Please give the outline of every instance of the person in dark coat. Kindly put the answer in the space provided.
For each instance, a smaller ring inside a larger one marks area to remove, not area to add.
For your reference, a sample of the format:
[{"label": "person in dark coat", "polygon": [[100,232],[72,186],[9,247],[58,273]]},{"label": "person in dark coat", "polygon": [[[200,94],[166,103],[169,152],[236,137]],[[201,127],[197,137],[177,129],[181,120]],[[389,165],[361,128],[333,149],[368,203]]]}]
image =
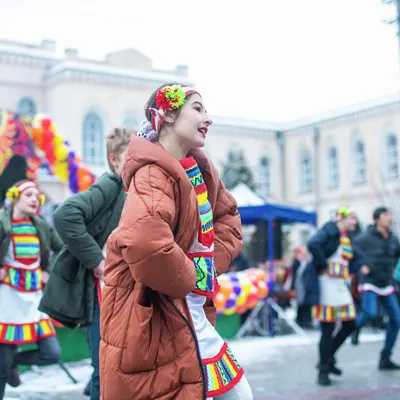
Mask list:
[{"label": "person in dark coat", "polygon": [[376,319],[378,312],[378,299],[380,299],[389,317],[389,322],[387,329],[386,341],[382,350],[379,365],[379,369],[384,370],[400,369],[400,365],[395,364],[390,358],[400,327],[400,307],[398,303],[393,285],[393,276],[396,265],[400,256],[400,243],[398,238],[390,229],[392,225],[393,221],[392,213],[385,207],[379,207],[373,212],[374,225],[369,226],[365,232],[364,232],[355,239],[355,243],[360,247],[365,254],[365,259],[368,266],[361,267],[361,281],[359,288],[362,298],[362,302],[361,306],[362,310],[357,319],[357,331],[369,321]]},{"label": "person in dark coat", "polygon": [[303,272],[309,257],[307,249],[304,247],[298,247],[295,251],[295,255],[292,264],[292,275],[291,290],[294,290],[296,293],[297,307],[297,312],[296,323],[303,328],[307,329],[312,327],[312,306],[308,304],[304,304],[304,289],[302,279]]},{"label": "person in dark coat", "polygon": [[[355,327],[356,312],[353,300],[347,284],[350,274],[355,272],[362,266],[362,256],[353,245],[348,234],[356,228],[356,221],[354,212],[346,207],[340,207],[336,213],[335,220],[327,223],[308,241],[308,248],[313,257],[312,262],[306,267],[309,271],[304,273],[305,287],[319,292],[313,296],[314,303],[313,312],[315,318],[321,322],[321,337],[319,347],[320,360],[319,365],[318,383],[323,386],[331,385],[329,374],[341,375],[342,371],[335,366],[335,354]],[[337,322],[341,322],[341,329],[333,336]],[[307,284],[307,277],[313,282],[311,286]],[[317,281],[313,277],[312,272],[318,276]]]},{"label": "person in dark coat", "polygon": [[107,155],[111,172],[103,174],[87,191],[73,195],[58,207],[54,215],[54,223],[59,234],[65,244],[63,251],[57,261],[55,271],[51,276],[39,308],[45,311],[55,319],[69,327],[82,326],[87,326],[90,351],[94,370],[91,381],[85,390],[85,394],[90,396],[92,400],[100,400],[100,377],[99,364],[101,287],[104,268],[105,248],[106,241],[113,230],[117,227],[125,202],[126,196],[121,177],[122,169],[131,137],[137,134],[135,130],[120,128],[114,128],[107,137]]}]

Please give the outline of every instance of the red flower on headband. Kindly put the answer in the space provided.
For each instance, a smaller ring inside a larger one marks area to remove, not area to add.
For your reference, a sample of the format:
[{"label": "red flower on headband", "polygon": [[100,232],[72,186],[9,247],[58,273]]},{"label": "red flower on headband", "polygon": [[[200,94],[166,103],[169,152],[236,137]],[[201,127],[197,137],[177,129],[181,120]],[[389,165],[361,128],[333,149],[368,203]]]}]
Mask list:
[{"label": "red flower on headband", "polygon": [[156,104],[157,108],[165,112],[165,111],[177,109],[181,107],[184,104],[186,95],[185,96],[185,92],[180,85],[169,86],[165,87],[158,91],[156,98]]}]

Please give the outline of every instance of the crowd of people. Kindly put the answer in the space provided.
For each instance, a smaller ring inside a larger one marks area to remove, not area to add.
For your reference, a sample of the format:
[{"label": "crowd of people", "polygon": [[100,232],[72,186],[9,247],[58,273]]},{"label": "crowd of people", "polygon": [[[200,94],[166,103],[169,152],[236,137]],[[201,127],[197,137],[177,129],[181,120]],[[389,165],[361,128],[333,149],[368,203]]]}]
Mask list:
[{"label": "crowd of people", "polygon": [[[20,365],[49,365],[60,361],[60,348],[52,321],[56,321],[67,327],[87,327],[93,374],[88,387],[91,400],[158,399],[180,399],[251,400],[253,395],[240,362],[215,328],[215,310],[212,300],[219,288],[218,277],[233,265],[240,269],[242,240],[241,223],[235,200],[226,189],[210,159],[202,151],[212,119],[208,115],[203,98],[195,89],[177,84],[168,84],[156,89],[145,106],[146,117],[139,131],[116,128],[107,137],[107,155],[111,172],[103,175],[86,191],[69,197],[54,213],[54,230],[39,213],[45,199],[36,182],[26,180],[15,183],[8,191],[5,207],[0,211],[0,304],[7,304],[0,313],[0,400],[4,397],[6,385],[17,386],[21,384],[18,371]],[[376,318],[379,298],[389,317],[386,340],[378,364],[381,370],[400,369],[391,358],[400,325],[400,309],[395,288],[400,286],[400,269],[393,275],[400,256],[400,240],[391,232],[392,214],[384,206],[375,210],[371,227],[356,235],[357,222],[355,211],[341,206],[332,221],[325,224],[308,242],[307,247],[296,250],[291,287],[296,293],[298,304],[297,323],[310,328],[313,317],[320,322],[321,336],[319,346],[318,383],[324,386],[331,384],[330,375],[342,375],[336,360],[338,351],[349,335],[357,343],[360,330],[367,322]],[[36,342],[37,350],[18,351],[19,345]]]}]

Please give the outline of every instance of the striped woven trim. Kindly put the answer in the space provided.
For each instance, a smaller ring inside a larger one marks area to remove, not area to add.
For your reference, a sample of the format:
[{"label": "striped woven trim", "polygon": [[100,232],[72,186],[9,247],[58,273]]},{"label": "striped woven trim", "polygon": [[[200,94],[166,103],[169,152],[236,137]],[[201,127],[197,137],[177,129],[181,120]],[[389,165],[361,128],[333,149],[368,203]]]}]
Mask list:
[{"label": "striped woven trim", "polygon": [[39,322],[35,323],[16,325],[18,324],[12,324],[0,323],[0,343],[7,344],[19,344],[34,343],[47,337],[55,336],[56,334],[52,322],[48,319],[44,319]]},{"label": "striped woven trim", "polygon": [[226,343],[225,342],[219,353],[213,358],[203,360],[203,368],[206,382],[207,398],[210,397],[219,396],[231,390],[240,380],[244,372]]},{"label": "striped woven trim", "polygon": [[3,282],[0,282],[0,284],[4,284],[12,287],[21,292],[35,292],[40,290],[43,288],[42,279],[42,271],[41,266],[35,269],[29,270],[22,268],[17,268],[7,265],[4,266],[7,274]]},{"label": "striped woven trim", "polygon": [[344,279],[348,279],[349,277],[349,270],[348,265],[341,264],[339,263],[329,262],[328,264],[326,273],[330,276]]},{"label": "striped woven trim", "polygon": [[330,322],[345,321],[354,320],[356,317],[356,310],[354,304],[348,304],[350,305],[338,306],[333,306],[319,305],[313,306],[313,317],[322,322]]}]

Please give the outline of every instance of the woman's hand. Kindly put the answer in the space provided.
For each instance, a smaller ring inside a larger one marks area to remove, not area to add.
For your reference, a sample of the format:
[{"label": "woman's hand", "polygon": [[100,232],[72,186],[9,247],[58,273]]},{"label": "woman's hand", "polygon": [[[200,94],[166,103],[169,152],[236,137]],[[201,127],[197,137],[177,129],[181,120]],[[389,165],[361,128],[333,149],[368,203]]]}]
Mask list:
[{"label": "woman's hand", "polygon": [[42,282],[44,285],[47,284],[48,280],[49,280],[49,276],[50,276],[48,272],[44,271],[42,273]]},{"label": "woman's hand", "polygon": [[5,269],[0,267],[0,281],[4,281],[5,277],[6,277],[7,273]]},{"label": "woman's hand", "polygon": [[361,273],[364,275],[369,275],[371,271],[370,272],[370,268],[366,265],[363,265],[361,268]]}]

